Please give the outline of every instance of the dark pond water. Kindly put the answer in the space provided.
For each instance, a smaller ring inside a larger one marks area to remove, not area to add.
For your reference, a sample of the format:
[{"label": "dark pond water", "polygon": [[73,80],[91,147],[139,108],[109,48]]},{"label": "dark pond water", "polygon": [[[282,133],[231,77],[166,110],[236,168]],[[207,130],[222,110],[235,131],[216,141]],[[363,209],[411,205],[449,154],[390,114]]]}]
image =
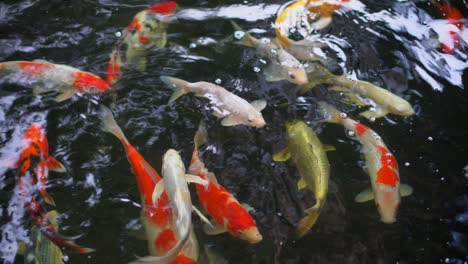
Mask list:
[{"label": "dark pond water", "polygon": [[[208,122],[209,146],[202,156],[207,167],[216,174],[220,182],[242,202],[248,203],[256,210],[252,213],[263,236],[262,243],[251,245],[227,234],[208,236],[203,233],[200,220],[194,216],[195,231],[201,246],[212,245],[230,263],[464,263],[468,260],[468,167],[468,131],[465,126],[468,119],[468,98],[464,88],[468,83],[466,47],[458,47],[452,56],[436,50],[430,29],[440,23],[440,17],[426,1],[363,1],[360,10],[335,13],[332,25],[320,31],[330,44],[329,53],[337,62],[332,69],[337,74],[345,73],[388,89],[409,101],[416,111],[416,115],[406,118],[391,115],[373,122],[358,117],[356,109],[334,101],[323,86],[300,97],[296,96],[296,86],[287,82],[266,82],[262,73],[253,69],[262,66],[254,50],[230,43],[218,44],[234,32],[228,19],[235,19],[244,29],[254,29],[258,36],[275,36],[271,25],[280,6],[286,3],[279,1],[178,1],[181,10],[177,20],[169,25],[167,47],[149,52],[147,71],[128,70],[112,93],[95,96],[78,96],[62,103],[56,103],[51,95],[33,95],[30,88],[0,84],[0,158],[10,157],[21,140],[23,132],[32,121],[41,122],[47,130],[51,153],[67,167],[67,174],[50,173],[48,190],[55,199],[62,234],[82,235],[76,242],[97,250],[88,255],[68,255],[68,263],[125,263],[148,253],[146,243],[131,234],[130,228],[139,222],[140,200],[136,183],[121,143],[111,135],[100,131],[96,111],[99,104],[108,105],[130,141],[156,170],[160,171],[162,154],[170,147],[178,150],[188,166],[193,148],[193,136],[201,118]],[[44,59],[89,71],[104,77],[109,55],[119,35],[135,14],[152,4],[146,1],[103,0],[95,1],[7,1],[0,1],[0,61]],[[389,225],[381,223],[374,203],[355,204],[354,195],[369,186],[369,179],[362,168],[364,158],[359,152],[359,143],[347,135],[341,126],[316,124],[315,105],[318,98],[327,100],[374,129],[384,140],[399,162],[401,181],[414,187],[414,194],[403,199],[397,223]],[[302,240],[295,237],[295,227],[305,208],[314,204],[313,194],[307,190],[297,191],[296,184],[299,176],[294,163],[274,163],[271,155],[284,147],[286,136],[284,124],[294,118],[306,120],[314,127],[323,143],[335,145],[337,150],[327,154],[331,165],[330,189],[325,207],[313,229]],[[205,102],[193,96],[185,96],[172,105],[166,105],[171,93],[159,80],[160,75],[175,76],[192,81],[220,82],[222,86],[250,101],[261,98],[269,102],[263,113],[267,127],[257,129],[243,126],[223,127],[205,106]],[[15,170],[2,167],[0,171],[0,223],[2,227],[2,262],[11,261],[5,253],[9,245],[6,236],[25,239],[30,225],[26,217],[18,230],[5,229],[10,219],[8,212],[15,184]],[[467,1],[451,1],[466,17],[468,9]],[[464,28],[461,34],[466,39],[468,29]],[[17,256],[14,263],[22,263],[22,257]]]}]

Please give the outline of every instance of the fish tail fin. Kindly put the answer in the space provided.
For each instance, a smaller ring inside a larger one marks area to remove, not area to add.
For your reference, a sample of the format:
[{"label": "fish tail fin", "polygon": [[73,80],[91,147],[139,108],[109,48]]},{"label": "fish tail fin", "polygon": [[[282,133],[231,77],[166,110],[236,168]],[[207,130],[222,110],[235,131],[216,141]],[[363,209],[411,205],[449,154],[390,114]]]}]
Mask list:
[{"label": "fish tail fin", "polygon": [[195,148],[197,149],[202,145],[206,143],[207,139],[207,133],[205,121],[201,120],[197,131],[194,138]]},{"label": "fish tail fin", "polygon": [[342,118],[339,116],[343,114],[337,109],[333,106],[325,102],[321,101],[319,103],[318,101],[319,109],[319,113],[322,115],[323,119],[324,117],[323,122],[335,123],[338,124],[342,122]]},{"label": "fish tail fin", "polygon": [[231,23],[234,29],[237,31],[243,32],[245,34],[244,36],[239,38],[239,43],[245,46],[250,47],[254,47],[252,34],[251,36],[250,33],[249,33],[243,30],[237,23],[232,20],[230,20]]},{"label": "fish tail fin", "polygon": [[101,129],[106,132],[114,134],[115,136],[123,142],[128,143],[128,142],[124,134],[121,129],[116,122],[111,111],[106,107],[102,105],[99,109],[99,113],[98,114],[101,119]]},{"label": "fish tail fin", "polygon": [[52,242],[60,248],[65,248],[65,252],[66,251],[70,253],[83,254],[89,253],[95,251],[94,249],[89,248],[80,246],[71,240],[61,235],[57,232],[54,230],[50,228],[44,228],[44,227],[40,229],[42,234],[46,237]]},{"label": "fish tail fin", "polygon": [[190,83],[181,79],[171,77],[167,76],[161,76],[160,78],[163,83],[174,91],[168,103],[172,103],[173,102],[183,95],[188,93],[187,89],[186,88]]},{"label": "fish tail fin", "polygon": [[302,237],[313,227],[317,220],[321,211],[322,205],[322,203],[319,199],[316,204],[313,207],[306,209],[306,216],[301,219],[298,224],[297,229],[297,233],[298,237]]}]

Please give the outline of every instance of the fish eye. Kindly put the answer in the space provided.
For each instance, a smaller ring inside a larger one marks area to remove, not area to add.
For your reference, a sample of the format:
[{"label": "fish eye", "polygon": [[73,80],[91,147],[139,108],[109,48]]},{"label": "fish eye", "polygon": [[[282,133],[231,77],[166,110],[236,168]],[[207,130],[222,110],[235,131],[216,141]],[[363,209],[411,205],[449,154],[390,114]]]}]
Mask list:
[{"label": "fish eye", "polygon": [[239,235],[239,236],[243,234],[243,232],[239,230],[237,231],[237,235]]},{"label": "fish eye", "polygon": [[253,119],[252,118],[248,118],[248,122],[252,123],[253,121]]},{"label": "fish eye", "polygon": [[150,30],[151,32],[153,29],[153,28],[150,24],[146,23],[145,24],[144,26]]},{"label": "fish eye", "polygon": [[291,73],[289,73],[289,77],[292,79],[295,79],[296,78],[295,74]]}]

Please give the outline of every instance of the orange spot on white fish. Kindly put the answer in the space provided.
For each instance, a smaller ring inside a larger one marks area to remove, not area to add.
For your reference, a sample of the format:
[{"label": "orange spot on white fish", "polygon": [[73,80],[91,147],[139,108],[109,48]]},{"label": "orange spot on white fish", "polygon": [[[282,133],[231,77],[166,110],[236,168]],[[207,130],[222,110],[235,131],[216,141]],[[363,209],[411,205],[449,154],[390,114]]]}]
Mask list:
[{"label": "orange spot on white fish", "polygon": [[24,74],[31,76],[40,76],[43,72],[43,71],[51,68],[54,66],[51,64],[46,63],[30,62],[18,62],[18,64]]},{"label": "orange spot on white fish", "polygon": [[165,253],[169,251],[176,245],[177,239],[176,239],[174,231],[171,229],[165,229],[159,233],[154,242],[154,245],[158,252],[160,252]]},{"label": "orange spot on white fish", "polygon": [[355,129],[358,136],[361,137],[365,132],[369,130],[369,127],[366,126],[360,123],[356,123],[355,125]]},{"label": "orange spot on white fish", "polygon": [[101,91],[105,91],[109,89],[109,84],[100,78],[92,74],[91,74],[87,72],[79,71],[75,73],[76,77],[74,82],[73,87],[81,91],[86,92],[90,92],[98,90]]},{"label": "orange spot on white fish", "polygon": [[114,84],[121,76],[122,56],[120,52],[116,50],[112,53],[110,62],[109,63],[107,67],[106,79],[109,84]]},{"label": "orange spot on white fish", "polygon": [[381,167],[379,170],[378,169],[376,182],[384,185],[392,187],[396,187],[396,185],[399,181],[399,178],[397,173],[398,167],[397,161],[396,160],[392,154],[384,147],[379,145],[379,149],[381,153]]}]

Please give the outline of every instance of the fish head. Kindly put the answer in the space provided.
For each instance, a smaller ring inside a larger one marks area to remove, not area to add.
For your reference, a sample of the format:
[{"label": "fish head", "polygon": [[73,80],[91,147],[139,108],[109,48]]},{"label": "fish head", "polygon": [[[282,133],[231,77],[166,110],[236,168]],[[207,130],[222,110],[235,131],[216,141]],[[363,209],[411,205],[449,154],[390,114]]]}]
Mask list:
[{"label": "fish head", "polygon": [[415,114],[415,113],[411,105],[405,100],[402,101],[397,103],[393,105],[394,110],[400,115],[405,116],[410,116]]},{"label": "fish head", "polygon": [[391,189],[386,186],[381,186],[384,188],[377,191],[375,195],[375,200],[380,217],[382,222],[389,224],[396,222],[396,218],[398,209],[399,208],[401,199],[400,194],[397,188],[391,188]]},{"label": "fish head", "polygon": [[253,226],[249,228],[244,230],[238,230],[236,233],[237,236],[242,239],[247,241],[252,244],[255,244],[260,242],[263,238],[258,229],[256,226]]},{"label": "fish head", "polygon": [[294,120],[289,122],[286,124],[287,131],[289,136],[293,135],[302,130],[306,127],[306,124],[303,122],[298,120]]},{"label": "fish head", "polygon": [[287,72],[286,73],[286,79],[290,82],[299,85],[304,85],[308,83],[308,79],[307,74],[303,66],[301,65],[295,65],[286,68]]},{"label": "fish head", "polygon": [[41,124],[37,123],[34,123],[30,125],[25,132],[24,137],[24,138],[33,142],[40,142],[44,140],[45,138],[45,132]]},{"label": "fish head", "polygon": [[246,125],[252,126],[258,128],[264,127],[266,124],[266,123],[261,113],[260,112],[256,113],[255,112],[253,113],[249,113],[247,117],[247,123]]},{"label": "fish head", "polygon": [[76,77],[73,85],[77,90],[93,94],[103,92],[108,90],[109,88],[109,84],[105,81],[99,77],[93,74],[86,72],[84,72],[80,71],[76,73]]}]

